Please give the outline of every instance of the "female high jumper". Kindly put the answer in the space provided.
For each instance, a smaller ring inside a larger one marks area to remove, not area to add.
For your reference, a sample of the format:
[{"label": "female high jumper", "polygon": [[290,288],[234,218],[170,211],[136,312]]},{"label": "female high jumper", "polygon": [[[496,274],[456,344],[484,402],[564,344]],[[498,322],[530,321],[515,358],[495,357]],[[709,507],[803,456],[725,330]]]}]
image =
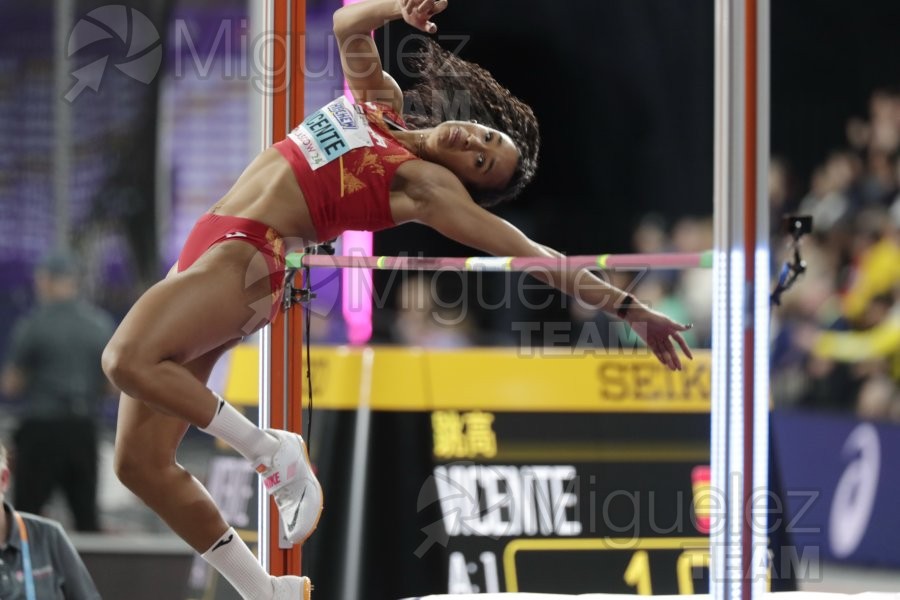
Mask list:
[{"label": "female high jumper", "polygon": [[[410,115],[403,119],[404,94],[383,68],[371,31],[399,18],[427,34],[437,30],[430,18],[448,8],[448,0],[368,0],[336,10],[333,21],[345,75],[356,103],[340,98],[305,119],[289,136],[255,158],[227,194],[196,222],[172,271],[138,300],[117,329],[103,356],[104,371],[121,390],[114,464],[118,478],[210,563],[248,600],[308,598],[311,587],[307,577],[271,577],[224,519],[204,487],[176,462],[176,449],[191,424],[225,442],[255,465],[279,509],[287,539],[300,544],[314,531],[322,508],[322,490],[310,467],[305,444],[298,434],[259,428],[206,386],[212,367],[225,351],[266,322],[253,317],[263,301],[270,319],[279,304],[284,276],[285,239],[304,240],[299,246],[332,239],[346,230],[380,230],[415,220],[458,242],[496,256],[562,258],[561,254],[529,239],[521,231],[483,208],[514,197],[534,176],[539,144],[538,126],[530,108],[515,98],[485,71],[428,43],[420,61],[420,83],[406,95]],[[687,329],[591,274],[559,271],[540,277],[565,292],[574,293],[577,281],[590,286],[578,296],[630,322],[664,366],[682,368],[673,341],[690,357],[690,351],[679,333]],[[463,92],[458,107],[467,120],[447,122],[435,107],[441,94]]]}]

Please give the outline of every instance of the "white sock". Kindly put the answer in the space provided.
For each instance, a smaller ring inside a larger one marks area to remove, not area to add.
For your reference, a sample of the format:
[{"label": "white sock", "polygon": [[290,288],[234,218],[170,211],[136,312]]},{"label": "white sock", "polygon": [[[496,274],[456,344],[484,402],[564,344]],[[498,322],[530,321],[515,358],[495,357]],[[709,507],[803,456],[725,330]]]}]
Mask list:
[{"label": "white sock", "polygon": [[258,427],[249,420],[239,411],[216,394],[219,404],[212,420],[206,427],[201,430],[223,441],[249,460],[255,461],[263,457],[272,457],[277,450],[280,444],[278,439]]},{"label": "white sock", "polygon": [[273,584],[270,575],[266,572],[245,543],[238,535],[233,528],[229,528],[201,557],[217,570],[236,589],[244,600],[259,600],[270,599],[274,594]]}]

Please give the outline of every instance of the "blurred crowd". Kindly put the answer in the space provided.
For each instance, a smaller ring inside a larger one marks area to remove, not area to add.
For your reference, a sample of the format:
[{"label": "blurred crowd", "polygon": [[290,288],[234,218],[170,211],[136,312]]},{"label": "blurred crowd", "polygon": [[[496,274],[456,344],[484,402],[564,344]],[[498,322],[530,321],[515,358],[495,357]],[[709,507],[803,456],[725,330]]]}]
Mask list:
[{"label": "blurred crowd", "polygon": [[[806,193],[794,196],[789,162],[775,159],[769,176],[774,225],[784,213],[812,214],[815,231],[803,240],[802,253],[809,269],[793,289],[784,296],[783,306],[774,312],[772,375],[774,397],[779,404],[851,411],[866,419],[900,421],[900,222],[900,90],[876,90],[871,97],[867,118],[852,117],[846,124],[846,146],[832,153],[813,171]],[[775,230],[773,249],[785,248],[786,240]]]}]

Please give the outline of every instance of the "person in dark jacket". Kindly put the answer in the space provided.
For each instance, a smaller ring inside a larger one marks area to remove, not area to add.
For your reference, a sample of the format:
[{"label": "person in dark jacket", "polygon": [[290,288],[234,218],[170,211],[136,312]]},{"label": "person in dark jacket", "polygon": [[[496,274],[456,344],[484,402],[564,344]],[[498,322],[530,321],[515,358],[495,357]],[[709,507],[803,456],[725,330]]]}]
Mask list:
[{"label": "person in dark jacket", "polygon": [[60,524],[55,521],[15,510],[5,499],[11,476],[5,447],[0,443],[0,502],[2,506],[0,513],[0,597],[4,600],[97,600],[101,598],[87,569]]},{"label": "person in dark jacket", "polygon": [[108,314],[79,297],[77,266],[69,254],[59,251],[46,256],[35,270],[35,284],[38,306],[14,325],[2,377],[2,392],[9,397],[21,397],[23,402],[20,422],[14,438],[19,478],[13,497],[15,505],[24,511],[40,514],[55,489],[62,489],[73,515],[75,528],[80,531],[96,531],[100,530],[97,501],[98,465],[97,417],[100,405],[110,386],[99,365],[102,351],[114,331],[114,322]]}]

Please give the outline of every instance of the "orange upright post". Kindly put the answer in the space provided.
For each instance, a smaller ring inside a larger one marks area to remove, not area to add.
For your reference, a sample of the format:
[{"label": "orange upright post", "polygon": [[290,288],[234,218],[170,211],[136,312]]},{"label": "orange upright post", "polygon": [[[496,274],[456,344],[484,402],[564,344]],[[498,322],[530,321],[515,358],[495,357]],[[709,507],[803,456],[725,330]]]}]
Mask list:
[{"label": "orange upright post", "polygon": [[[269,345],[270,361],[270,427],[301,433],[302,428],[302,379],[301,375],[303,322],[301,308],[296,305],[286,311],[281,311],[270,327]],[[301,575],[301,546],[283,542],[278,512],[273,500],[269,498],[268,524],[269,568],[271,575]],[[296,274],[295,285],[301,285],[300,274]]]},{"label": "orange upright post", "polygon": [[[758,21],[757,0],[745,0],[745,38],[744,109],[745,113],[744,150],[744,229],[745,285],[747,290],[753,290],[756,283],[756,258],[758,237],[757,209],[758,159],[758,45]],[[744,330],[744,399],[743,431],[745,442],[743,481],[743,505],[752,508],[756,491],[754,461],[759,459],[752,449],[757,434],[755,412],[758,408],[754,402],[756,381],[754,365],[756,357],[755,346],[756,338],[755,323],[750,323]],[[753,572],[751,561],[757,559],[753,528],[754,524],[751,509],[747,509],[741,524],[742,536],[741,572],[746,579],[751,579]],[[743,583],[741,590],[741,600],[752,600],[753,580]]]},{"label": "orange upright post", "polygon": [[[271,76],[267,107],[271,141],[279,141],[303,118],[304,102],[305,26],[305,0],[267,0],[266,11],[272,28],[266,32],[269,42]],[[302,311],[299,306],[293,306],[286,311],[280,310],[262,338],[261,378],[268,378],[268,408],[261,411],[261,417],[267,414],[268,422],[261,425],[301,433],[302,429],[302,383],[300,366],[302,362]],[[272,575],[301,575],[301,551],[299,546],[292,545],[283,540],[278,513],[273,500],[268,498],[268,511],[262,511],[259,518],[267,520],[267,535],[262,535],[260,541],[260,555],[268,558],[268,569]],[[300,272],[293,283],[300,287]],[[264,403],[266,394],[259,400]]]}]

